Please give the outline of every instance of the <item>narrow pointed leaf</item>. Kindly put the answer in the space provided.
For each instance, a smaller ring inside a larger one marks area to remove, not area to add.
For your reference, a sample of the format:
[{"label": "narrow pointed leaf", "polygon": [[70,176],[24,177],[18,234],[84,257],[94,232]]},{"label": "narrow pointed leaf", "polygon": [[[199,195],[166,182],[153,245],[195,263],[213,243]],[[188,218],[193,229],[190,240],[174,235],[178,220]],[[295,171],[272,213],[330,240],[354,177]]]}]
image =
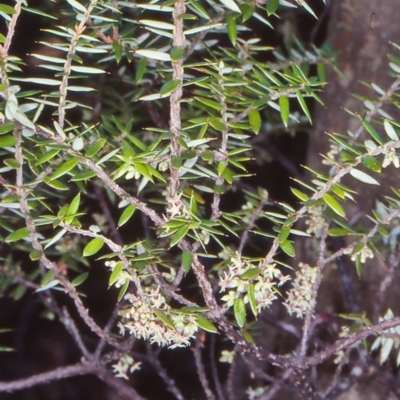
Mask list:
[{"label": "narrow pointed leaf", "polygon": [[248,116],[249,122],[252,129],[255,134],[258,134],[260,130],[261,126],[261,117],[259,112],[258,109],[254,108],[249,111]]},{"label": "narrow pointed leaf", "polygon": [[233,11],[241,14],[241,10],[240,9],[237,5],[233,0],[219,0],[221,3],[229,9]]},{"label": "narrow pointed leaf", "polygon": [[83,256],[86,257],[91,256],[95,254],[103,247],[104,243],[103,239],[99,238],[95,238],[89,242],[85,247],[83,251]]},{"label": "narrow pointed leaf", "polygon": [[236,22],[235,18],[233,14],[228,14],[226,18],[227,27],[229,39],[234,46],[236,43],[237,35],[237,31]]},{"label": "narrow pointed leaf", "polygon": [[394,141],[398,141],[399,139],[399,138],[392,124],[386,119],[384,119],[384,128],[388,136],[388,137]]},{"label": "narrow pointed leaf", "polygon": [[274,14],[277,9],[279,5],[279,0],[267,0],[267,10],[268,16]]},{"label": "narrow pointed leaf", "polygon": [[123,225],[130,220],[136,209],[137,208],[133,205],[131,204],[127,206],[121,215],[121,216],[118,222],[118,227],[122,226]]},{"label": "narrow pointed leaf", "polygon": [[22,239],[28,236],[29,236],[30,232],[28,228],[26,227],[18,229],[17,230],[10,234],[5,238],[5,242],[8,243],[14,242]]},{"label": "narrow pointed leaf", "polygon": [[183,270],[187,273],[190,271],[192,263],[193,255],[192,257],[192,252],[188,250],[184,250],[182,254],[182,264]]},{"label": "narrow pointed leaf", "polygon": [[246,309],[243,298],[237,298],[234,303],[234,313],[236,321],[238,324],[241,329],[244,325],[246,321]]},{"label": "narrow pointed leaf", "polygon": [[216,333],[218,332],[217,328],[213,325],[211,321],[200,315],[198,315],[195,320],[195,323],[202,329],[211,333]]},{"label": "narrow pointed leaf", "polygon": [[293,244],[288,240],[286,240],[279,244],[280,247],[288,256],[293,257],[295,256],[295,250]]},{"label": "narrow pointed leaf", "polygon": [[343,209],[337,200],[331,195],[327,193],[323,195],[323,199],[324,201],[334,212],[342,217],[345,217],[345,213]]},{"label": "narrow pointed leaf", "polygon": [[289,118],[289,100],[287,96],[280,96],[279,99],[279,104],[280,108],[281,118],[286,128],[288,126]]},{"label": "narrow pointed leaf", "polygon": [[364,172],[354,168],[352,170],[351,168],[350,175],[352,176],[356,179],[364,183],[376,185],[380,185],[380,183],[375,179],[369,175]]}]

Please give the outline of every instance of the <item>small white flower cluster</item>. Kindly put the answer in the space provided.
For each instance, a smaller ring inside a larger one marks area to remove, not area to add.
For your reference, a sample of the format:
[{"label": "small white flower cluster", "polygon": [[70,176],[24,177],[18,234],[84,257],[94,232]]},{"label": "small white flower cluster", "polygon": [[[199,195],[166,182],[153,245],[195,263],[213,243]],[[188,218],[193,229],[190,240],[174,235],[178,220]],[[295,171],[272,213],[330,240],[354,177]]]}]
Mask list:
[{"label": "small white flower cluster", "polygon": [[129,373],[133,373],[134,371],[139,370],[141,366],[141,362],[137,362],[135,363],[133,358],[131,356],[127,355],[123,355],[118,361],[118,363],[112,365],[112,368],[114,373],[116,377],[121,378],[128,380],[129,379],[127,374]]},{"label": "small white flower cluster", "polygon": [[326,222],[324,216],[323,217],[324,206],[314,206],[310,208],[309,207],[310,219],[306,221],[306,225],[308,225],[309,226],[306,232],[309,234],[315,234],[316,239],[317,238],[321,237],[322,232],[326,224]]},{"label": "small white flower cluster", "polygon": [[248,388],[246,392],[248,396],[248,400],[255,400],[259,398],[265,393],[268,388],[267,386],[263,387],[258,387],[254,389],[250,387]]},{"label": "small white flower cluster", "polygon": [[395,149],[388,149],[386,153],[385,154],[384,160],[382,164],[382,167],[385,168],[391,164],[393,163],[393,165],[397,168],[399,168],[400,167],[400,163],[398,155],[396,153]]},{"label": "small white flower cluster", "polygon": [[351,260],[354,261],[359,257],[360,257],[360,261],[363,265],[365,263],[367,258],[369,258],[373,259],[374,257],[373,251],[367,246],[366,245],[359,249],[359,250],[354,252],[351,256]]},{"label": "small white flower cluster", "polygon": [[189,212],[185,204],[181,199],[182,194],[178,194],[180,195],[177,195],[172,198],[168,198],[167,212],[168,214],[169,219],[171,219],[175,217],[188,218],[189,216]]},{"label": "small white flower cluster", "polygon": [[123,319],[118,323],[122,336],[127,331],[139,339],[149,340],[152,343],[156,343],[161,346],[168,346],[171,348],[188,346],[190,341],[198,330],[198,326],[195,322],[195,316],[186,314],[176,314],[170,312],[171,308],[166,302],[164,296],[159,292],[159,288],[148,288],[145,299],[142,299],[133,294],[127,294],[125,297],[132,305],[128,308],[119,312]]},{"label": "small white flower cluster", "polygon": [[[257,305],[258,310],[268,307],[277,298],[276,291],[276,287],[284,284],[290,277],[282,273],[276,266],[276,264],[269,264],[265,269],[255,267],[249,262],[245,260],[237,253],[231,257],[231,262],[227,271],[224,272],[220,280],[220,292],[225,292],[229,289],[228,293],[220,299],[226,302],[228,307],[233,306],[235,300],[243,295],[244,302],[249,303],[248,292],[249,284],[254,284],[254,295]],[[250,272],[254,271],[254,275]]]},{"label": "small white flower cluster", "polygon": [[298,318],[302,318],[310,308],[313,292],[313,288],[317,275],[318,268],[309,266],[308,264],[303,263],[299,263],[300,269],[297,271],[295,279],[293,280],[292,287],[287,294],[287,298],[284,304],[290,314],[295,314]]}]

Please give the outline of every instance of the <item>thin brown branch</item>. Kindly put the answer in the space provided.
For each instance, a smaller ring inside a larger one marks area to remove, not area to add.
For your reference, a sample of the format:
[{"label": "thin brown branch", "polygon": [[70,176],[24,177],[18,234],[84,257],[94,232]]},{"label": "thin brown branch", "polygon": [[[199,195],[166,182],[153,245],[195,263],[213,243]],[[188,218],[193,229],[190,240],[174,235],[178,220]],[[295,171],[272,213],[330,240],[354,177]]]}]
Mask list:
[{"label": "thin brown branch", "polygon": [[[179,157],[181,153],[181,149],[178,141],[180,137],[181,123],[181,110],[180,101],[182,97],[183,71],[183,58],[172,62],[173,75],[173,79],[180,83],[172,93],[170,99],[170,121],[169,128],[173,135],[170,143],[171,157],[170,174],[168,188],[168,198],[173,202],[177,196],[177,192],[179,187],[179,169],[172,165],[172,161],[174,157]],[[174,32],[173,46],[178,48],[183,49],[185,45],[185,37],[183,31],[184,28],[182,15],[184,14],[186,9],[185,4],[185,0],[177,0],[175,3],[172,16],[173,16]]]},{"label": "thin brown branch", "polygon": [[193,350],[194,354],[195,362],[199,379],[202,386],[207,399],[212,400],[216,400],[215,396],[210,387],[202,359],[201,351],[203,347],[203,342],[205,339],[205,332],[200,332],[197,336],[195,342],[195,346]]}]

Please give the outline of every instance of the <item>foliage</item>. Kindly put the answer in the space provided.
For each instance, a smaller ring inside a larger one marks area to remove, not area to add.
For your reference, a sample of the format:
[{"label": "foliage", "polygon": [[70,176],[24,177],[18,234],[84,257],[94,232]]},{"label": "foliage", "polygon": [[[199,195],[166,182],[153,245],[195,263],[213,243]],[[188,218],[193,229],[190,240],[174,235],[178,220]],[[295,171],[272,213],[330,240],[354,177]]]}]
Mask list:
[{"label": "foliage", "polygon": [[[313,14],[306,2],[272,1],[194,0],[141,3],[67,0],[58,11],[36,10],[22,0],[16,0],[14,8],[0,4],[0,12],[8,27],[1,39],[0,153],[1,157],[1,237],[10,252],[2,258],[1,294],[19,301],[25,296],[39,296],[74,339],[83,359],[65,374],[36,375],[23,386],[0,382],[0,391],[13,391],[55,379],[86,373],[95,375],[127,398],[142,398],[133,387],[117,383],[107,371],[126,379],[145,362],[152,365],[175,398],[184,398],[176,381],[169,377],[152,346],[140,353],[135,346],[140,339],[159,346],[177,347],[194,346],[196,367],[207,398],[216,398],[201,359],[202,333],[221,334],[234,344],[233,367],[240,351],[276,367],[275,375],[302,387],[306,370],[327,361],[334,353],[344,352],[372,334],[379,335],[386,329],[397,338],[377,337],[372,348],[382,347],[380,361],[385,362],[394,344],[397,349],[399,319],[389,315],[374,324],[362,323],[315,354],[309,353],[315,323],[318,290],[325,267],[348,254],[360,275],[368,258],[388,258],[396,252],[400,203],[398,187],[372,210],[370,227],[350,223],[346,209],[356,193],[341,181],[347,175],[368,185],[380,185],[380,173],[392,164],[398,169],[399,125],[382,107],[385,102],[395,103],[400,70],[398,57],[389,64],[395,81],[387,90],[371,84],[378,94],[377,99],[363,99],[366,111],[356,132],[330,133],[332,148],[323,158],[330,172],[311,171],[311,183],[295,179],[292,190],[297,204],[275,203],[264,189],[246,184],[249,161],[260,156],[254,139],[272,129],[294,129],[311,121],[310,101],[321,102],[318,94],[325,83],[325,66],[335,62],[329,51],[303,46],[295,37],[286,49],[269,46],[251,34],[251,25],[257,22],[269,30],[289,6]],[[283,304],[288,312],[282,320],[290,322],[300,338],[288,356],[269,350],[256,333],[264,312]],[[101,328],[85,305],[85,281],[101,268],[108,270],[108,288],[115,291],[116,303],[108,324]],[[38,13],[43,19],[43,37],[35,53],[28,55],[40,64],[30,68],[9,50],[22,13]],[[82,321],[98,338],[98,346],[92,354],[69,311],[59,306],[58,291],[70,297]],[[296,258],[296,237],[316,244],[309,261]],[[275,392],[277,386],[265,387],[265,375],[249,365],[249,370],[260,375],[259,393]],[[334,253],[328,247],[329,239],[340,237],[352,238]],[[217,377],[217,358],[211,362],[215,389],[221,399],[223,389]],[[300,330],[289,314],[304,319]],[[227,203],[240,191],[244,201]],[[371,136],[367,141],[360,140],[363,130]],[[248,390],[248,398],[255,398],[255,387]],[[263,246],[252,243],[259,237]],[[306,220],[305,228],[295,224]]]}]

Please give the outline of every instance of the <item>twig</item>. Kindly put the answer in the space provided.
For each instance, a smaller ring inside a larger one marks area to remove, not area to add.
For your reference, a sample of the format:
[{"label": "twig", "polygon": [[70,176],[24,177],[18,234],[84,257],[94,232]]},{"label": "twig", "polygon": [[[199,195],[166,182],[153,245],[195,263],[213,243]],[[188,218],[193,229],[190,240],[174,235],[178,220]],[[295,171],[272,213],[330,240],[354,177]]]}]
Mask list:
[{"label": "twig", "polygon": [[[172,61],[173,79],[180,83],[172,93],[170,99],[170,130],[173,135],[171,139],[171,160],[176,157],[179,157],[181,153],[181,149],[178,140],[180,138],[181,122],[181,112],[180,101],[182,97],[183,71],[183,60],[182,58],[176,61]],[[179,48],[183,49],[185,45],[184,29],[182,15],[184,14],[186,9],[184,0],[177,0],[174,6],[173,13],[174,33],[173,46]],[[170,175],[168,187],[168,198],[172,201],[176,198],[179,185],[179,169],[173,166],[171,161],[170,170]]]},{"label": "twig", "polygon": [[293,373],[293,369],[289,369],[285,370],[282,376],[279,380],[276,380],[272,386],[268,389],[267,393],[266,393],[259,398],[259,400],[272,400],[274,399],[276,394],[280,391],[285,381],[289,379],[292,375]]},{"label": "twig", "polygon": [[111,212],[105,197],[102,187],[95,185],[94,190],[94,194],[93,198],[97,199],[98,202],[102,210],[103,215],[106,217],[110,227],[110,234],[114,241],[118,244],[122,245],[123,243],[121,236],[117,228],[117,226]]},{"label": "twig", "polygon": [[86,359],[91,360],[93,357],[84,344],[82,339],[81,334],[76,326],[74,321],[70,315],[66,307],[63,307],[60,313],[60,319],[63,324],[74,340],[79,349],[83,355]]},{"label": "twig", "polygon": [[320,364],[329,358],[333,355],[357,342],[366,338],[371,335],[375,335],[387,329],[395,327],[400,325],[400,317],[390,319],[362,329],[347,337],[337,341],[332,345],[320,352],[315,355],[308,357],[299,365],[297,367],[302,369],[306,369],[316,365]]},{"label": "twig", "polygon": [[[227,114],[228,110],[226,102],[226,98],[223,93],[225,92],[224,85],[223,66],[219,65],[219,76],[218,80],[219,92],[219,103],[222,107],[221,113],[221,117],[223,124],[225,128],[222,132],[221,146],[220,147],[219,152],[224,158],[224,160],[219,162],[225,162],[227,169],[228,159],[227,155],[228,133],[228,121]],[[214,221],[218,219],[222,214],[219,207],[221,195],[215,190],[211,206],[212,214],[210,219]],[[221,175],[217,177],[216,181],[216,185],[222,185],[224,181],[223,172]]]},{"label": "twig", "polygon": [[324,258],[325,253],[326,249],[326,240],[328,233],[328,228],[326,224],[319,240],[319,255],[317,265],[318,270],[316,278],[314,283],[312,287],[312,297],[309,304],[309,307],[306,312],[304,325],[303,326],[303,333],[300,346],[299,363],[305,357],[307,350],[307,343],[309,339],[310,335],[310,331],[312,318],[315,311],[318,290],[322,280],[322,271],[325,265]]},{"label": "twig", "polygon": [[230,400],[234,400],[236,399],[234,382],[235,380],[235,371],[236,367],[237,359],[239,355],[238,348],[236,345],[233,351],[234,353],[232,362],[230,366],[227,381],[227,392]]},{"label": "twig", "polygon": [[207,399],[212,400],[216,400],[214,393],[212,392],[207,378],[206,373],[202,359],[201,354],[201,350],[203,346],[203,342],[205,339],[205,332],[200,332],[197,336],[195,340],[195,345],[193,350],[194,354],[195,362],[198,374],[198,376],[202,386]]},{"label": "twig", "polygon": [[254,226],[257,219],[259,218],[264,206],[267,204],[268,200],[268,195],[264,196],[263,196],[259,204],[256,209],[253,213],[248,224],[241,237],[240,243],[238,249],[238,253],[241,254],[247,241],[249,233]]},{"label": "twig", "polygon": [[93,373],[96,371],[96,367],[92,364],[86,363],[80,363],[65,367],[61,367],[48,372],[41,373],[28,378],[24,378],[16,380],[9,382],[0,382],[0,392],[13,392],[33,387],[34,386],[72,377],[82,375]]},{"label": "twig", "polygon": [[65,58],[65,62],[62,75],[63,76],[62,81],[59,88],[60,92],[59,104],[58,111],[59,116],[57,121],[62,129],[64,127],[65,117],[65,109],[68,90],[68,79],[71,73],[71,69],[73,58],[75,54],[77,45],[79,40],[85,29],[85,26],[91,17],[91,13],[97,2],[97,0],[91,0],[90,4],[86,7],[86,11],[82,14],[80,14],[82,17],[79,23],[75,25],[74,33],[71,37],[71,40],[67,56]]},{"label": "twig", "polygon": [[184,397],[180,390],[177,386],[175,380],[171,378],[168,374],[166,370],[162,365],[160,361],[158,356],[158,352],[156,353],[151,346],[147,341],[146,345],[147,349],[147,359],[157,372],[158,376],[163,380],[167,387],[168,391],[172,393],[178,400],[184,400]]},{"label": "twig", "polygon": [[209,352],[210,356],[210,360],[212,375],[214,385],[218,396],[218,400],[225,400],[225,398],[222,387],[219,377],[218,372],[216,361],[215,347],[216,337],[215,335],[211,335],[210,342],[211,340]]}]

